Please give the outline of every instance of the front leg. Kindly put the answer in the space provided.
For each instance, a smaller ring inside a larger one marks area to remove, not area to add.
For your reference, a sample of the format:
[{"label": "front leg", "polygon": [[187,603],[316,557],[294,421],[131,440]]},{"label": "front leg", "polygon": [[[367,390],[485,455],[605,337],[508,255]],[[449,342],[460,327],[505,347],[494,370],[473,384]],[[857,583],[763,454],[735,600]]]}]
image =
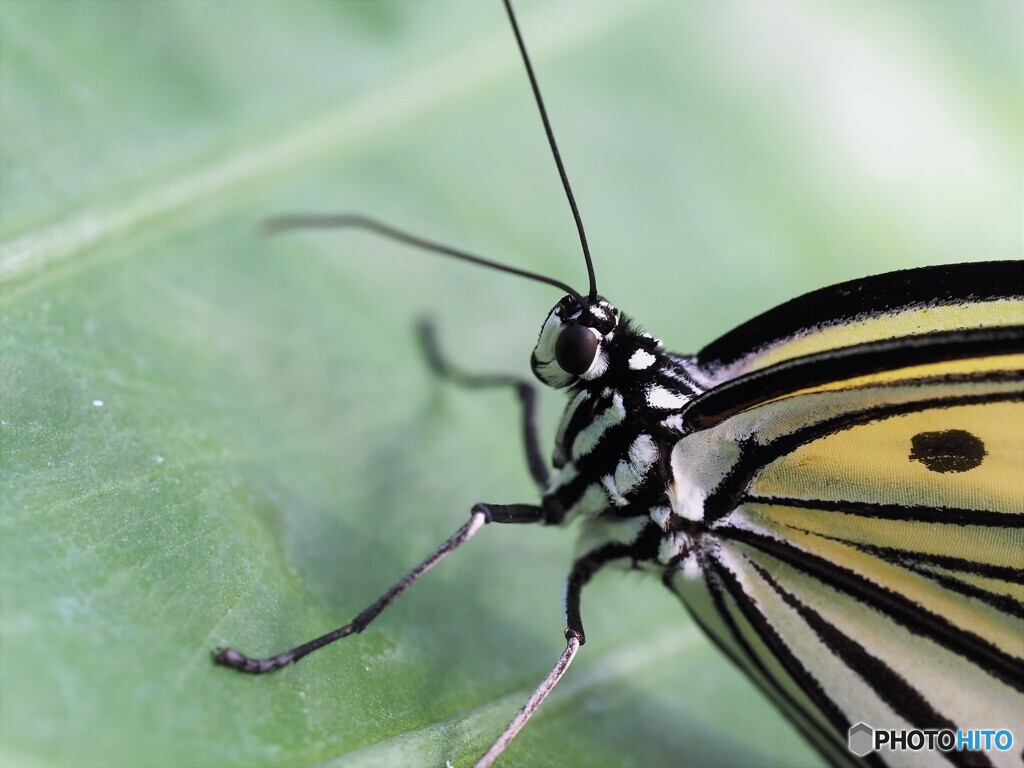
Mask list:
[{"label": "front leg", "polygon": [[473,388],[507,387],[515,390],[522,406],[522,429],[528,467],[531,475],[542,493],[549,485],[549,472],[541,451],[537,424],[536,405],[536,387],[531,383],[517,376],[502,374],[469,374],[451,365],[441,353],[433,324],[428,321],[422,321],[418,328],[421,343],[430,368],[441,377],[462,387]]}]

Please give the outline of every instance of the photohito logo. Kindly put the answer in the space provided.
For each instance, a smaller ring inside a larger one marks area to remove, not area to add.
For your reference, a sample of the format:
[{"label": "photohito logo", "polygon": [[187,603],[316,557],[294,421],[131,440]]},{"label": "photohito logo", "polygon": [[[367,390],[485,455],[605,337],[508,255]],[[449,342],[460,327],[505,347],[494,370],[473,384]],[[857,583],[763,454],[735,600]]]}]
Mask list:
[{"label": "photohito logo", "polygon": [[975,729],[954,731],[950,729],[916,729],[908,730],[878,729],[859,721],[848,730],[848,750],[861,757],[882,748],[900,751],[986,751],[990,750],[1007,751],[1011,749],[1014,741],[1013,735],[1008,729]]}]

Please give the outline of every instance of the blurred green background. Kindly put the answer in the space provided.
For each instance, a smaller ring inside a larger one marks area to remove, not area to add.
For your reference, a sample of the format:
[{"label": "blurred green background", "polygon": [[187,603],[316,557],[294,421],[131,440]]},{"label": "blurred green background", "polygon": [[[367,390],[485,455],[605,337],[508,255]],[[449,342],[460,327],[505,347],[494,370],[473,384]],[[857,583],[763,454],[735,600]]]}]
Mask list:
[{"label": "blurred green background", "polygon": [[[572,224],[501,6],[493,2],[2,2],[0,20],[0,764],[12,766],[363,766],[471,764],[562,650],[561,583],[573,554],[573,531],[489,528],[362,634],[272,677],[248,678],[210,665],[210,649],[226,642],[255,653],[274,652],[345,622],[464,520],[473,501],[533,501],[511,396],[447,388],[426,373],[411,332],[417,316],[434,317],[449,355],[467,368],[525,373],[537,329],[557,294],[546,287],[429,257],[353,232],[261,238],[255,225],[264,215],[296,209],[362,211],[433,238],[583,285],[584,273]],[[602,292],[677,350],[693,350],[759,311],[826,283],[898,267],[1023,255],[1022,6],[1019,2],[552,3],[522,0],[521,19],[587,227]],[[589,642],[566,681],[507,754],[504,766],[816,765],[817,758],[704,640],[656,579],[608,572],[583,597]],[[545,440],[551,440],[561,400],[544,394]]]}]

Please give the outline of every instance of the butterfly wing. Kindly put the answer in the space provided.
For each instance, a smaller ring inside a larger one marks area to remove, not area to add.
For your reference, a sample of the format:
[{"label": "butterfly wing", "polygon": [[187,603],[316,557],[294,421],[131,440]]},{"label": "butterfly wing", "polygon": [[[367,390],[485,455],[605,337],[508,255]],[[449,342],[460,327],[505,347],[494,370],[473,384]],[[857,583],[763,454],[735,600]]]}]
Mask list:
[{"label": "butterfly wing", "polygon": [[870,342],[896,339],[905,340],[935,332],[1022,325],[1024,319],[1020,298],[1024,288],[1024,260],[955,264],[903,270],[841,283],[795,298],[747,322],[708,345],[695,356],[695,374],[704,380],[707,389],[788,360]]},{"label": "butterfly wing", "polygon": [[[1007,728],[1024,737],[1024,321],[1024,267],[1018,262],[911,270],[839,286],[791,301],[708,347],[694,359],[704,376],[722,382],[691,403],[681,416],[691,432],[677,442],[672,453],[675,564],[665,579],[724,651],[764,689],[834,765],[856,760],[846,747],[847,728],[859,722],[886,729]],[[1020,765],[1019,743],[1011,752],[950,752],[943,756],[953,765]],[[866,758],[873,764],[935,764],[940,752],[880,752]],[[911,295],[903,302],[880,300],[881,310],[865,310],[872,297],[892,296],[910,285],[925,285],[931,296]],[[786,314],[828,308],[828,318],[807,324]],[[737,354],[741,341],[755,345],[753,353]]]}]

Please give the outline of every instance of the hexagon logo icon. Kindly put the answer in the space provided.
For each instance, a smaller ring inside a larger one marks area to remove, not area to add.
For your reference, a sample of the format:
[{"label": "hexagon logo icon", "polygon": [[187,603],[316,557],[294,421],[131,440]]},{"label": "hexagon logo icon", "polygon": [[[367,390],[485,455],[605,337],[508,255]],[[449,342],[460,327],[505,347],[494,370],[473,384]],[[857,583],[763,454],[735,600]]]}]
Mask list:
[{"label": "hexagon logo icon", "polygon": [[848,750],[858,756],[863,757],[873,751],[873,728],[861,721],[849,728],[848,735]]}]

